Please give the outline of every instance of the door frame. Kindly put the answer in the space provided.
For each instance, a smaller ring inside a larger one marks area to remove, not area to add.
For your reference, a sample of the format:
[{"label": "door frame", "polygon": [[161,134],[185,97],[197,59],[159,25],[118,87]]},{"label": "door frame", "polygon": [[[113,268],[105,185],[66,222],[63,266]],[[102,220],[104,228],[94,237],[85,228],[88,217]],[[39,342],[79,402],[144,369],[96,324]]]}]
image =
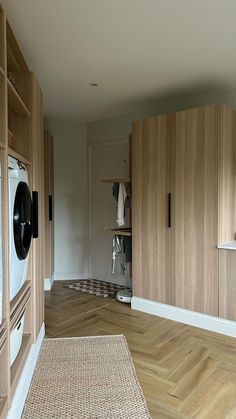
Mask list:
[{"label": "door frame", "polygon": [[122,138],[124,139],[111,140],[88,144],[88,215],[89,213],[88,228],[89,237],[88,244],[88,268],[89,278],[91,278],[92,270],[92,255],[91,248],[92,230],[91,226],[92,210],[92,174],[91,176],[92,170],[91,171],[92,165],[92,151],[97,148],[102,148],[113,147],[117,145],[128,144],[129,144],[129,138]]}]

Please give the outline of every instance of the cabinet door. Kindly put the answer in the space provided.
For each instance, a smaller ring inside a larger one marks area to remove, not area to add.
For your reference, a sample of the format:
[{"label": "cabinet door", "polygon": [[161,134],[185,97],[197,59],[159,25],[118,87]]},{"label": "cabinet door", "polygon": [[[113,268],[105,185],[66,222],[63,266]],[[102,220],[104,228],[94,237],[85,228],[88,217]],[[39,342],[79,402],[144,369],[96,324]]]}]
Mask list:
[{"label": "cabinet door", "polygon": [[45,278],[51,279],[53,275],[54,271],[54,213],[53,209],[54,193],[54,186],[53,173],[54,167],[53,152],[53,138],[51,134],[46,130],[44,133],[44,199],[45,209],[44,207],[45,215]]},{"label": "cabinet door", "polygon": [[236,283],[235,279],[236,265],[236,252],[233,250],[227,250],[219,249],[219,317],[224,318],[230,320],[236,321]]},{"label": "cabinet door", "polygon": [[33,190],[38,192],[38,238],[34,240],[32,245],[33,253],[33,281],[35,290],[33,307],[34,309],[35,338],[37,337],[44,319],[44,260],[45,256],[44,223],[44,160],[43,127],[43,99],[41,90],[34,75],[31,75],[32,97],[32,166]]},{"label": "cabinet door", "polygon": [[133,236],[133,294],[136,296],[150,299],[165,303],[167,285],[166,280],[168,277],[167,273],[168,265],[167,261],[168,253],[168,186],[169,180],[168,137],[168,116],[161,116],[156,118],[151,118],[142,121],[138,121],[133,124],[132,143],[132,206],[133,210],[132,214]]},{"label": "cabinet door", "polygon": [[218,106],[209,106],[177,113],[175,122],[176,128],[171,138],[171,186],[173,206],[171,237],[171,276],[175,282],[176,298],[176,306],[213,315],[218,315],[218,253],[216,248],[217,242],[218,212],[218,143],[220,118]]}]

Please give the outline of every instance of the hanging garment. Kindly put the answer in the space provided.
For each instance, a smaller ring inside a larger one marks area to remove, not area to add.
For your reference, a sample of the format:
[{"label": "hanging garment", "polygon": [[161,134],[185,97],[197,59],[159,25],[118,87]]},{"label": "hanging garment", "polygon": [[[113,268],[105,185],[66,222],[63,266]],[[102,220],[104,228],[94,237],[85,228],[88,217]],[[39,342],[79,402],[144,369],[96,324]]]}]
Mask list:
[{"label": "hanging garment", "polygon": [[125,257],[125,262],[127,263],[131,263],[132,261],[132,241],[131,237],[127,236],[128,237],[124,236],[123,239],[123,245]]},{"label": "hanging garment", "polygon": [[[114,235],[113,237],[112,246],[112,275],[113,275],[118,272],[119,273],[124,274],[125,268],[124,257],[124,253],[123,238],[118,235]],[[117,268],[117,264],[118,262],[118,267]]]},{"label": "hanging garment", "polygon": [[118,202],[119,190],[119,183],[113,183],[112,190],[113,197],[115,198],[116,202]]},{"label": "hanging garment", "polygon": [[119,186],[118,204],[117,213],[117,223],[119,227],[123,226],[125,225],[124,216],[125,201],[127,196],[126,188],[124,183],[120,183]]}]

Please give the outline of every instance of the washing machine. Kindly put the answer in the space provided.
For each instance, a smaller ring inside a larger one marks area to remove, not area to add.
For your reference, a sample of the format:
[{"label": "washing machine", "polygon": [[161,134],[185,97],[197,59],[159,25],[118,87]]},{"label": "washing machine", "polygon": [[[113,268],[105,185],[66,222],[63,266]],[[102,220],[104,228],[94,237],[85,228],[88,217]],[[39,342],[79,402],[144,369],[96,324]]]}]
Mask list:
[{"label": "washing machine", "polygon": [[26,166],[15,158],[9,157],[8,162],[9,199],[9,265],[10,287],[10,301],[14,298],[21,288],[26,278],[28,265],[28,255],[30,247],[32,235],[32,220],[31,222],[32,207],[31,196],[28,181],[28,174]]}]

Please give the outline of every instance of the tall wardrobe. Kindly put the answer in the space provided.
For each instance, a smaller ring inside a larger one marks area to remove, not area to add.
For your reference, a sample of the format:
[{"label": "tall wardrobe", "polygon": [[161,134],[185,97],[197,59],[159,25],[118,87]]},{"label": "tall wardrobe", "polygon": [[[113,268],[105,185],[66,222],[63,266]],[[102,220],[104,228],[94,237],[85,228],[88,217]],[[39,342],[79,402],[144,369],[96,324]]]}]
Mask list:
[{"label": "tall wardrobe", "polygon": [[222,298],[219,284],[219,253],[218,244],[235,240],[236,224],[236,199],[235,112],[223,105],[213,105],[167,114],[133,122],[132,142],[133,250],[133,295],[139,297],[219,317],[219,304]]}]

